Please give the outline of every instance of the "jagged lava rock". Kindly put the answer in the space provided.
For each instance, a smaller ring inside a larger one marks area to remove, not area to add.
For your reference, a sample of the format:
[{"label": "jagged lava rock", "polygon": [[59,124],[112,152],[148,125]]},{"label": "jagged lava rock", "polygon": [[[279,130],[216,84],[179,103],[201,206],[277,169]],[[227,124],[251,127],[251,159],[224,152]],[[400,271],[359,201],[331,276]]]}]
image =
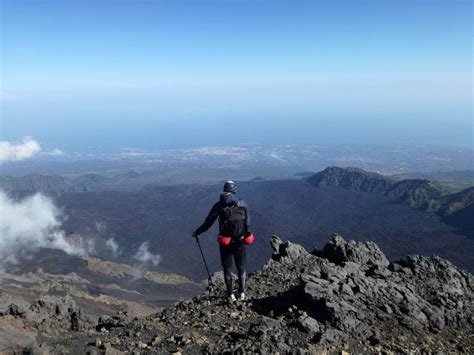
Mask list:
[{"label": "jagged lava rock", "polygon": [[[298,353],[302,354],[343,351],[358,353],[401,353],[456,352],[473,353],[473,276],[440,258],[415,256],[389,263],[382,251],[374,243],[347,241],[337,234],[323,249],[309,252],[300,246],[273,236],[271,240],[273,255],[261,270],[249,276],[246,293],[248,301],[229,304],[222,284],[200,296],[181,302],[155,315],[127,322],[117,318],[108,332],[100,335],[100,344],[114,344],[114,348],[124,352],[189,353]],[[97,351],[95,335],[78,335],[61,344],[66,348],[74,347],[92,352]]]},{"label": "jagged lava rock", "polygon": [[32,321],[33,321],[37,328],[41,330],[45,334],[49,334],[53,335],[63,333],[69,330],[75,331],[87,329],[90,325],[90,321],[82,312],[72,297],[68,295],[62,297],[46,295],[32,303],[27,312],[27,318]]},{"label": "jagged lava rock", "polygon": [[378,246],[372,242],[366,242],[362,243],[353,241],[347,241],[342,238],[342,236],[335,234],[332,240],[326,244],[322,252],[322,254],[315,251],[316,255],[320,254],[331,262],[340,265],[346,262],[354,262],[363,265],[376,265],[384,267],[388,266],[389,262]]}]

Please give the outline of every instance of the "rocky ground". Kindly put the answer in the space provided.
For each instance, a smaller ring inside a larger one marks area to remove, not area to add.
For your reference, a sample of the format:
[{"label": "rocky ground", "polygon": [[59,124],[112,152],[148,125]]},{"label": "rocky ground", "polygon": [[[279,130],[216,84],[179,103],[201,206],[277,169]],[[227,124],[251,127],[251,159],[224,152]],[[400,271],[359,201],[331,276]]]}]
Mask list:
[{"label": "rocky ground", "polygon": [[58,338],[94,329],[100,317],[120,314],[122,323],[136,318],[154,314],[180,300],[187,299],[203,292],[205,285],[197,284],[179,275],[167,274],[140,270],[131,266],[89,257],[70,257],[68,262],[59,265],[52,252],[48,259],[43,260],[39,257],[34,260],[45,267],[28,269],[27,265],[22,265],[25,272],[6,273],[0,271],[0,354],[11,352],[22,352],[29,349],[47,349],[47,345]]},{"label": "rocky ground", "polygon": [[[71,298],[43,298],[25,309],[13,303],[0,310],[1,330],[12,331],[10,344],[0,344],[0,352],[20,352],[25,351],[59,353],[117,354],[121,352],[150,353],[342,353],[470,353],[474,352],[473,276],[438,257],[411,256],[403,260],[389,262],[379,248],[372,242],[362,243],[344,240],[341,236],[336,236],[321,250],[307,251],[302,247],[274,236],[271,241],[273,256],[263,268],[249,277],[247,291],[248,301],[229,304],[224,298],[222,275],[214,275],[215,287],[192,299],[181,302],[154,315],[130,320],[123,313],[102,317],[95,323],[87,319]],[[33,330],[28,338],[28,332],[20,339],[15,334],[23,325],[25,330]]]}]

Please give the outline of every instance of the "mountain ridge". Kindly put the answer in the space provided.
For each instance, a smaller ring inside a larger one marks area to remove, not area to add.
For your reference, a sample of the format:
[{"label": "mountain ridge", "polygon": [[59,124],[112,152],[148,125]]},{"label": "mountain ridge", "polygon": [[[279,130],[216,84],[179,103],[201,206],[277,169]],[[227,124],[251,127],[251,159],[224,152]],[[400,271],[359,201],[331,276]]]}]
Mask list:
[{"label": "mountain ridge", "polygon": [[[432,211],[438,213],[443,217],[461,210],[469,206],[474,203],[473,188],[468,188],[458,192],[455,192],[450,188],[440,183],[431,181],[426,179],[401,179],[390,176],[386,176],[356,168],[329,167],[311,176],[306,179],[309,184],[316,187],[340,187],[357,191],[381,194],[401,203],[406,204],[412,207],[427,211]],[[456,208],[449,208],[448,204],[453,204],[456,200]]]},{"label": "mountain ridge", "polygon": [[[132,170],[111,176],[90,173],[73,176],[34,174],[18,176],[0,176],[0,188],[7,191],[20,192],[40,192],[57,194],[67,192],[82,192],[128,190],[139,190],[153,185],[153,179],[160,180],[160,172],[148,171],[140,173]],[[461,191],[463,189],[455,189],[446,182],[439,182],[432,179],[415,177],[417,174],[397,175],[384,175],[353,167],[344,167],[330,166],[320,172],[305,172],[292,174],[296,177],[306,179],[310,184],[321,187],[328,186],[333,186],[349,188],[357,191],[383,193],[394,185],[400,184],[399,188],[403,189],[403,184],[418,184],[420,188],[427,188],[431,185],[434,193],[447,194]],[[266,180],[260,177],[254,177],[247,180]],[[389,194],[396,196],[397,188]]]}]

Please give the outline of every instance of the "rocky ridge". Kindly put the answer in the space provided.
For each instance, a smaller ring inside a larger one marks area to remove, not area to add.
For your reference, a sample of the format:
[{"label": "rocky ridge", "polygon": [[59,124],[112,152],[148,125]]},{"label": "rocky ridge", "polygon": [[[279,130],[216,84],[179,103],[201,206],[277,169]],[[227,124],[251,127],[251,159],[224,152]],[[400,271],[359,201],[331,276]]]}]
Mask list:
[{"label": "rocky ridge", "polygon": [[364,192],[374,193],[384,195],[397,202],[411,206],[422,210],[436,212],[442,217],[448,216],[464,209],[474,204],[474,187],[470,187],[458,192],[453,193],[453,189],[436,181],[432,181],[425,179],[400,179],[397,177],[386,176],[356,168],[329,167],[324,170],[313,175],[307,178],[307,181],[310,185],[318,187],[339,187]]},{"label": "rocky ridge", "polygon": [[346,188],[351,190],[381,194],[397,201],[415,208],[420,208],[424,210],[435,210],[440,207],[439,202],[440,198],[447,195],[451,192],[449,188],[438,183],[423,179],[407,179],[399,180],[393,177],[385,176],[355,168],[328,167],[324,170],[315,174],[307,179],[308,184],[319,187],[326,187],[330,186]]},{"label": "rocky ridge", "polygon": [[445,352],[472,353],[474,349],[473,328],[474,324],[473,303],[474,280],[472,275],[437,257],[410,256],[390,263],[375,243],[347,241],[337,235],[322,249],[309,252],[300,246],[273,236],[271,242],[273,256],[262,269],[249,277],[247,291],[248,301],[230,304],[226,302],[220,275],[213,276],[215,287],[192,299],[181,302],[154,315],[129,321],[119,315],[99,319],[99,323],[85,331],[68,331],[66,336],[49,338],[44,342],[51,352],[68,352],[110,353],[127,352],[174,353],[304,353],[345,351],[359,353],[404,353]]}]

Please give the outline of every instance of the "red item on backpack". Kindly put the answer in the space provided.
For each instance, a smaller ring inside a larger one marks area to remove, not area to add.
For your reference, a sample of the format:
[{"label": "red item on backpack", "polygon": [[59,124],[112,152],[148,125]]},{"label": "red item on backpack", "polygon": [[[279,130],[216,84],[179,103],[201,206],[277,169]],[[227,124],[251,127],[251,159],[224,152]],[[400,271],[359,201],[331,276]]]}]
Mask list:
[{"label": "red item on backpack", "polygon": [[[254,238],[253,233],[249,232],[248,232],[242,237],[238,239],[244,244],[248,244],[247,245],[253,244],[254,240]],[[230,244],[232,240],[232,237],[218,236],[217,239],[218,244],[224,246],[226,246]]]},{"label": "red item on backpack", "polygon": [[253,243],[254,242],[254,238],[253,233],[248,232],[245,236],[243,240],[243,243],[249,245]]},{"label": "red item on backpack", "polygon": [[232,239],[231,237],[219,236],[218,235],[217,241],[219,245],[225,246],[229,245]]}]

